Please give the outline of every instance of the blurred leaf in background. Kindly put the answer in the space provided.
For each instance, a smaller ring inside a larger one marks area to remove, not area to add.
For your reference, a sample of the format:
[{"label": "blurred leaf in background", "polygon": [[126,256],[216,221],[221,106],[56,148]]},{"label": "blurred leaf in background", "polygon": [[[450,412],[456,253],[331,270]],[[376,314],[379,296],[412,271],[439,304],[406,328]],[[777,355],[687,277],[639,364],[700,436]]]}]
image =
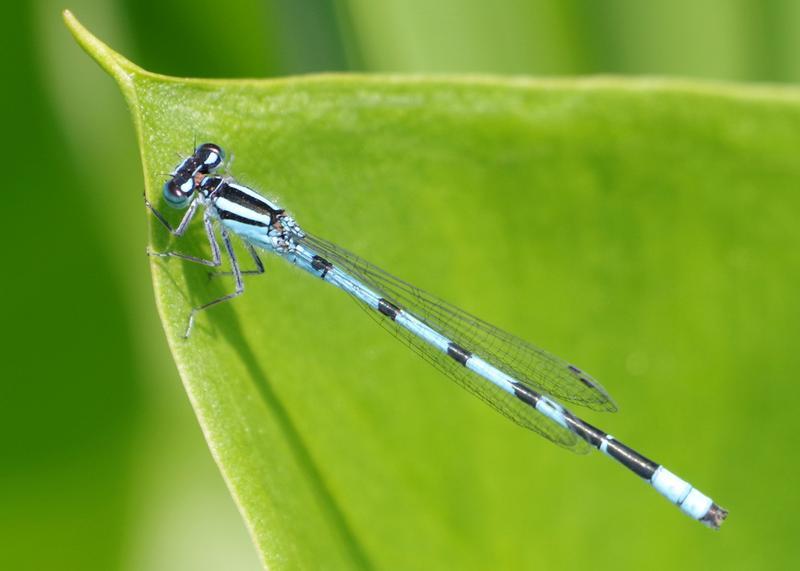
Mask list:
[{"label": "blurred leaf in background", "polygon": [[349,0],[352,18],[367,69],[418,72],[467,72],[531,74],[535,75],[618,74],[674,75],[701,78],[765,81],[797,81],[800,77],[800,60],[796,56],[800,47],[800,4],[792,0],[683,0],[642,2],[638,0],[505,0],[494,2],[448,0],[434,3],[423,0]]},{"label": "blurred leaf in background", "polygon": [[2,34],[10,56],[2,98],[5,151],[16,172],[5,186],[4,205],[5,232],[2,327],[2,387],[0,391],[0,542],[0,568],[81,568],[87,560],[87,547],[98,567],[118,567],[120,549],[129,528],[125,508],[132,478],[131,447],[141,403],[141,388],[135,384],[138,366],[131,348],[133,335],[128,323],[128,311],[98,224],[85,222],[90,196],[77,190],[80,171],[67,150],[66,139],[53,110],[37,54],[40,48],[32,32],[35,14],[16,3],[5,14],[12,23]]},{"label": "blurred leaf in background", "polygon": [[[8,303],[3,355],[7,368],[0,401],[3,429],[0,568],[151,569],[258,568],[255,554],[196,427],[156,320],[143,246],[147,242],[141,201],[142,177],[129,116],[113,85],[75,48],[60,22],[61,3],[42,0],[7,6],[6,69],[9,86],[2,92],[8,157],[13,157],[7,183],[8,257],[3,288]],[[395,0],[281,1],[220,3],[179,1],[151,2],[77,0],[68,4],[88,26],[147,68],[176,75],[263,77],[313,71],[495,72],[540,75],[611,73],[680,75],[702,78],[791,82],[800,79],[800,4],[792,1],[592,1],[448,0],[434,3]],[[789,259],[785,268],[761,267],[765,288],[756,305],[749,304],[753,290],[735,289],[721,307],[718,295],[709,295],[706,303],[721,312],[762,312],[738,324],[764,340],[747,339],[752,355],[745,380],[730,386],[742,394],[736,414],[762,413],[753,427],[736,434],[758,451],[752,463],[772,462],[781,480],[795,470],[777,463],[771,439],[788,436],[785,383],[790,379],[793,330],[776,326],[770,315],[795,311],[782,300],[796,276]],[[613,369],[615,391],[654,391],[652,371],[637,385],[624,376],[653,368],[653,354],[635,350],[626,355],[630,369]],[[786,539],[794,529],[779,534],[750,521],[752,540],[788,565],[798,559]],[[637,394],[624,409],[631,426],[641,426],[658,407],[658,395]],[[762,258],[743,246],[730,250],[729,262],[757,273]],[[763,551],[740,552],[742,566],[758,567]],[[772,208],[789,212],[789,205],[769,194]],[[679,327],[661,332],[670,340],[683,338]],[[791,252],[793,234],[775,237]],[[706,213],[712,219],[726,206],[724,201]],[[751,192],[764,193],[763,178]],[[685,284],[687,296],[699,285]]]}]

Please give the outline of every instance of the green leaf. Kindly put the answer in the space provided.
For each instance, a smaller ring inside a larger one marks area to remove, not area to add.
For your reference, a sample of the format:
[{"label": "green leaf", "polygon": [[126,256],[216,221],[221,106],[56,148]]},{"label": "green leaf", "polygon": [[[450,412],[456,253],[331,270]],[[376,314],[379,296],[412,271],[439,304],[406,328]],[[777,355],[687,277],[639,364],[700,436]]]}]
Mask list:
[{"label": "green leaf", "polygon": [[[636,565],[637,557],[687,569],[681,545],[692,551],[698,569],[709,559],[732,566],[751,556],[753,536],[781,537],[789,531],[794,509],[762,515],[773,497],[795,498],[791,479],[762,480],[781,467],[781,456],[753,452],[788,429],[764,405],[800,397],[799,385],[779,372],[800,367],[795,341],[800,253],[797,227],[800,132],[800,95],[797,90],[644,80],[601,79],[561,81],[476,77],[311,76],[269,81],[220,81],[163,77],[140,69],[95,39],[68,13],[66,21],[82,46],[117,80],[132,111],[140,142],[147,195],[162,210],[161,183],[196,141],[215,141],[235,156],[230,172],[288,208],[306,229],[331,239],[418,285],[586,367],[615,394],[623,412],[617,417],[586,417],[663,462],[729,507],[738,523],[709,542],[704,530],[601,456],[576,457],[519,428],[453,385],[369,321],[344,294],[276,259],[266,258],[267,275],[248,279],[246,295],[201,314],[191,339],[181,339],[190,308],[233,290],[229,279],[208,280],[205,268],[175,260],[151,259],[156,300],[173,355],[206,438],[265,564],[274,569],[361,568],[414,569],[585,568],[599,561]],[[151,248],[210,255],[200,227],[175,244],[158,224],[152,224]],[[758,456],[752,467],[739,462],[743,447]],[[773,379],[769,388],[753,379]]]}]

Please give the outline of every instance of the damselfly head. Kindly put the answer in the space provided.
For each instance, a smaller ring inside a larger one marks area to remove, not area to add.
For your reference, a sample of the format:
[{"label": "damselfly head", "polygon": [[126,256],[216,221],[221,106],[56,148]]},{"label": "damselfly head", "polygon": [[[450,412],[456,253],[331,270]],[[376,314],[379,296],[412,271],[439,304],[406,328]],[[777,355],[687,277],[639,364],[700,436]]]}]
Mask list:
[{"label": "damselfly head", "polygon": [[193,194],[195,189],[195,180],[191,178],[181,180],[174,176],[164,184],[163,193],[166,201],[172,206],[176,208],[183,208],[187,205]]}]

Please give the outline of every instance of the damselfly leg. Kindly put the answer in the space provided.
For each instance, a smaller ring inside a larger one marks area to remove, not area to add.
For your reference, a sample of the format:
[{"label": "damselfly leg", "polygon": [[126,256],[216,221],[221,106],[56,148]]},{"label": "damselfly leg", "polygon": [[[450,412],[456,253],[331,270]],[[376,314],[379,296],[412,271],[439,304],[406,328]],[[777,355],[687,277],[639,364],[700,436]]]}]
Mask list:
[{"label": "damselfly leg", "polygon": [[146,206],[160,223],[173,235],[177,237],[181,237],[184,234],[192,220],[199,206],[199,202],[195,200],[191,203],[188,209],[182,218],[176,229],[169,222],[150,202],[145,195],[144,200]]},{"label": "damselfly leg", "polygon": [[[225,301],[235,298],[243,293],[244,287],[241,270],[227,231],[222,227],[220,232],[231,266],[231,271],[222,273],[234,276],[236,287],[235,291],[194,308],[190,312],[183,338],[188,338],[193,328],[196,314],[201,311]],[[156,252],[148,250],[147,254],[152,257],[177,258],[210,267],[219,267],[222,263],[222,255],[214,231],[213,222],[207,209],[202,217],[208,241],[212,251],[212,259],[206,259],[176,251]],[[173,229],[167,220],[145,199],[145,204],[160,223],[176,237],[182,237],[196,212],[199,201],[193,201],[180,223],[177,229]],[[264,272],[264,265],[251,245],[246,245],[259,269],[247,272],[259,274]]]},{"label": "damselfly leg", "polygon": [[[148,256],[169,258],[172,257],[181,259],[211,267],[219,267],[221,264],[221,258],[220,249],[215,237],[214,232],[213,224],[208,211],[204,211],[203,220],[206,233],[212,252],[212,259],[210,260],[175,251],[158,252],[154,252],[148,249],[147,252]],[[172,231],[167,222],[156,210],[150,207],[156,218],[162,222],[171,232],[174,236],[181,237],[185,231],[185,228]],[[182,221],[180,226],[184,226],[184,221]],[[188,217],[184,216],[184,220]]]},{"label": "damselfly leg", "polygon": [[236,288],[234,292],[228,294],[199,306],[192,309],[189,316],[187,327],[184,334],[184,338],[188,338],[193,327],[196,314],[199,312],[226,301],[228,301],[240,295],[244,292],[244,284],[241,271],[231,242],[227,231],[222,227],[220,232],[226,252],[229,258],[231,266],[231,273],[234,277]]},{"label": "damselfly leg", "polygon": [[[245,247],[256,265],[256,269],[248,270],[241,270],[241,275],[259,275],[265,272],[264,264],[253,246],[245,242]],[[226,271],[224,272],[208,272],[209,279],[216,277],[227,276],[233,275],[233,272]]]}]

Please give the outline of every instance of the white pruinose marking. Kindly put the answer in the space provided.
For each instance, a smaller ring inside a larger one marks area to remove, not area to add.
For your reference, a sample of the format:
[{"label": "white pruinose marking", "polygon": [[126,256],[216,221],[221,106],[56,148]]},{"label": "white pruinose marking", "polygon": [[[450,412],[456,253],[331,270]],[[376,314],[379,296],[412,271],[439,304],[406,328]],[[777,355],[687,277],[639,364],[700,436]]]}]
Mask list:
[{"label": "white pruinose marking", "polygon": [[651,478],[651,483],[656,490],[672,502],[676,504],[681,504],[688,495],[692,489],[691,485],[662,466],[659,466],[656,470]]},{"label": "white pruinose marking", "polygon": [[241,217],[268,225],[271,223],[271,219],[269,215],[259,213],[249,208],[240,205],[225,198],[221,197],[216,199],[216,203],[215,204],[218,209],[228,211]]},{"label": "white pruinose marking", "polygon": [[506,392],[513,394],[515,393],[513,383],[513,379],[501,371],[491,365],[478,356],[473,355],[466,361],[466,367]]},{"label": "white pruinose marking", "polygon": [[215,152],[210,152],[207,158],[204,163],[205,164],[212,164],[218,161],[219,155]]},{"label": "white pruinose marking", "polygon": [[546,397],[542,396],[536,403],[536,409],[543,414],[564,428],[569,429],[568,425],[564,416],[562,407],[553,401]]},{"label": "white pruinose marking", "polygon": [[280,210],[280,207],[272,202],[268,199],[262,195],[245,186],[239,185],[240,184],[229,183],[229,186],[247,195],[264,203],[270,208],[274,210]]},{"label": "white pruinose marking", "polygon": [[700,519],[706,515],[714,502],[707,496],[706,496],[696,489],[692,488],[692,489],[680,505],[682,511],[694,519]]}]

